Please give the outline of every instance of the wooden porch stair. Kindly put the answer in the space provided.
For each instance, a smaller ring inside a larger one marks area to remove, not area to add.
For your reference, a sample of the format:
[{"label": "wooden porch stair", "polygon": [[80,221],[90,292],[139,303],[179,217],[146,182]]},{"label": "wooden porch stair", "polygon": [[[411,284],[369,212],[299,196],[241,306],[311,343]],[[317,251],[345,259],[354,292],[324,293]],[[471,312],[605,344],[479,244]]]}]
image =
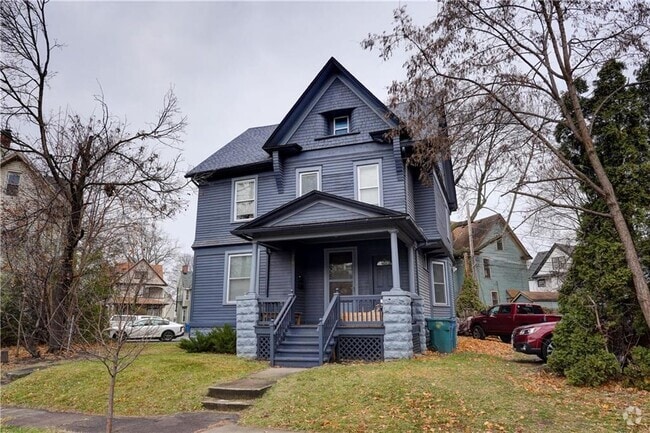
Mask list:
[{"label": "wooden porch stair", "polygon": [[[305,368],[314,367],[321,365],[319,361],[319,352],[318,329],[316,325],[292,325],[288,328],[283,341],[279,344],[275,354],[274,366],[287,367],[301,367]],[[325,350],[322,362],[325,363],[329,361],[332,356],[333,350],[335,343],[335,338]]]}]

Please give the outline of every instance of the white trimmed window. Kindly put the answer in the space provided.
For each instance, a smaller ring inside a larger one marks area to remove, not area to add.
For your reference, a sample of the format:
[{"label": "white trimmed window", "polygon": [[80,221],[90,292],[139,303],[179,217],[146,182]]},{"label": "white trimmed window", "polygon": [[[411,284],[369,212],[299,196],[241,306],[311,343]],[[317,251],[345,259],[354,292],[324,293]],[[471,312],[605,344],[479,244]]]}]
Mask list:
[{"label": "white trimmed window", "polygon": [[7,180],[5,192],[8,195],[12,196],[16,196],[18,193],[20,182],[21,174],[16,172],[8,172],[7,176]]},{"label": "white trimmed window", "polygon": [[238,180],[233,182],[234,196],[234,201],[233,205],[234,211],[233,220],[236,222],[254,219],[256,215],[256,179],[254,178]]},{"label": "white trimmed window", "polygon": [[432,290],[432,301],[434,305],[449,305],[449,300],[447,291],[446,276],[446,266],[445,262],[439,261],[432,261],[431,264],[431,273],[430,271]]},{"label": "white trimmed window", "polygon": [[355,184],[356,188],[355,195],[356,200],[366,203],[379,206],[382,206],[381,181],[381,174],[380,165],[377,161],[372,163],[359,163],[355,165]]},{"label": "white trimmed window", "polygon": [[321,167],[315,167],[309,168],[298,169],[297,172],[296,184],[297,184],[296,192],[296,196],[299,197],[311,191],[316,190],[321,190]]},{"label": "white trimmed window", "polygon": [[349,126],[350,120],[349,116],[344,116],[333,117],[333,135],[339,135],[346,134],[350,132]]},{"label": "white trimmed window", "polygon": [[227,255],[226,264],[226,284],[225,303],[230,304],[234,304],[237,297],[244,295],[248,292],[250,285],[250,277],[252,254],[250,253],[234,253]]},{"label": "white trimmed window", "polygon": [[499,296],[497,291],[491,291],[491,299],[492,305],[498,305],[499,303]]}]

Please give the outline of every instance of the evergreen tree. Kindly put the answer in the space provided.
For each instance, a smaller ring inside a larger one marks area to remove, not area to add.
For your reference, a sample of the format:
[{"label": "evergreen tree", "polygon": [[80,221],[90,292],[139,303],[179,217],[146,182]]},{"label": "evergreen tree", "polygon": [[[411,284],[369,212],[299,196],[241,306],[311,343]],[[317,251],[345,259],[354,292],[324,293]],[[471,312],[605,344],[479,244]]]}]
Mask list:
[{"label": "evergreen tree", "polygon": [[[580,218],[578,242],[573,255],[573,265],[560,292],[560,311],[564,316],[554,335],[555,350],[548,363],[554,370],[565,375],[574,384],[596,385],[617,376],[629,359],[632,348],[641,345],[648,345],[648,330],[635,295],[632,273],[627,266],[622,245],[617,236],[612,220],[595,214],[606,213],[607,204],[591,191],[585,188],[586,208],[595,213],[583,213]],[[649,83],[629,87],[623,72],[625,68],[621,62],[609,60],[600,71],[591,97],[581,99],[581,105],[591,119],[596,150],[618,194],[619,201],[643,265],[648,268],[650,256],[650,149],[648,141],[650,126],[650,108]],[[558,135],[564,154],[575,164],[591,176],[586,156],[567,129],[558,128]],[[650,61],[637,74],[637,84],[650,78]]]}]

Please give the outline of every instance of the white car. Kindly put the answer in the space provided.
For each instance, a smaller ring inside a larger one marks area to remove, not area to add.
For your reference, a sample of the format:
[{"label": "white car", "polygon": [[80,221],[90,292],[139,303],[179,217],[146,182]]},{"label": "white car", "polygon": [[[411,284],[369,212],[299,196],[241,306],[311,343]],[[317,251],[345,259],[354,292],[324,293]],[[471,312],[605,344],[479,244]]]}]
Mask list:
[{"label": "white car", "polygon": [[175,338],[183,335],[185,327],[181,324],[157,317],[148,317],[125,324],[121,333],[119,327],[109,329],[111,338],[146,339],[159,339],[162,341],[171,341]]}]

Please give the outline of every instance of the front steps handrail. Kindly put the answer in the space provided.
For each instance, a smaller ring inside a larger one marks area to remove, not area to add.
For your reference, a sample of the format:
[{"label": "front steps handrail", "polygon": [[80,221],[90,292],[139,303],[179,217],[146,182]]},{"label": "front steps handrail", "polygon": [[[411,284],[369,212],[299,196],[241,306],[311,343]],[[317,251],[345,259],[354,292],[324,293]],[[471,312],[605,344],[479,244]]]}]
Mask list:
[{"label": "front steps handrail", "polygon": [[324,361],[325,348],[328,347],[334,335],[339,321],[340,313],[340,297],[338,289],[332,298],[324,315],[320,320],[318,325],[319,347],[319,365],[322,365]]},{"label": "front steps handrail", "polygon": [[271,366],[275,366],[275,355],[278,345],[281,343],[294,315],[293,310],[296,297],[293,293],[291,293],[275,319],[269,324],[270,332],[270,362]]}]

